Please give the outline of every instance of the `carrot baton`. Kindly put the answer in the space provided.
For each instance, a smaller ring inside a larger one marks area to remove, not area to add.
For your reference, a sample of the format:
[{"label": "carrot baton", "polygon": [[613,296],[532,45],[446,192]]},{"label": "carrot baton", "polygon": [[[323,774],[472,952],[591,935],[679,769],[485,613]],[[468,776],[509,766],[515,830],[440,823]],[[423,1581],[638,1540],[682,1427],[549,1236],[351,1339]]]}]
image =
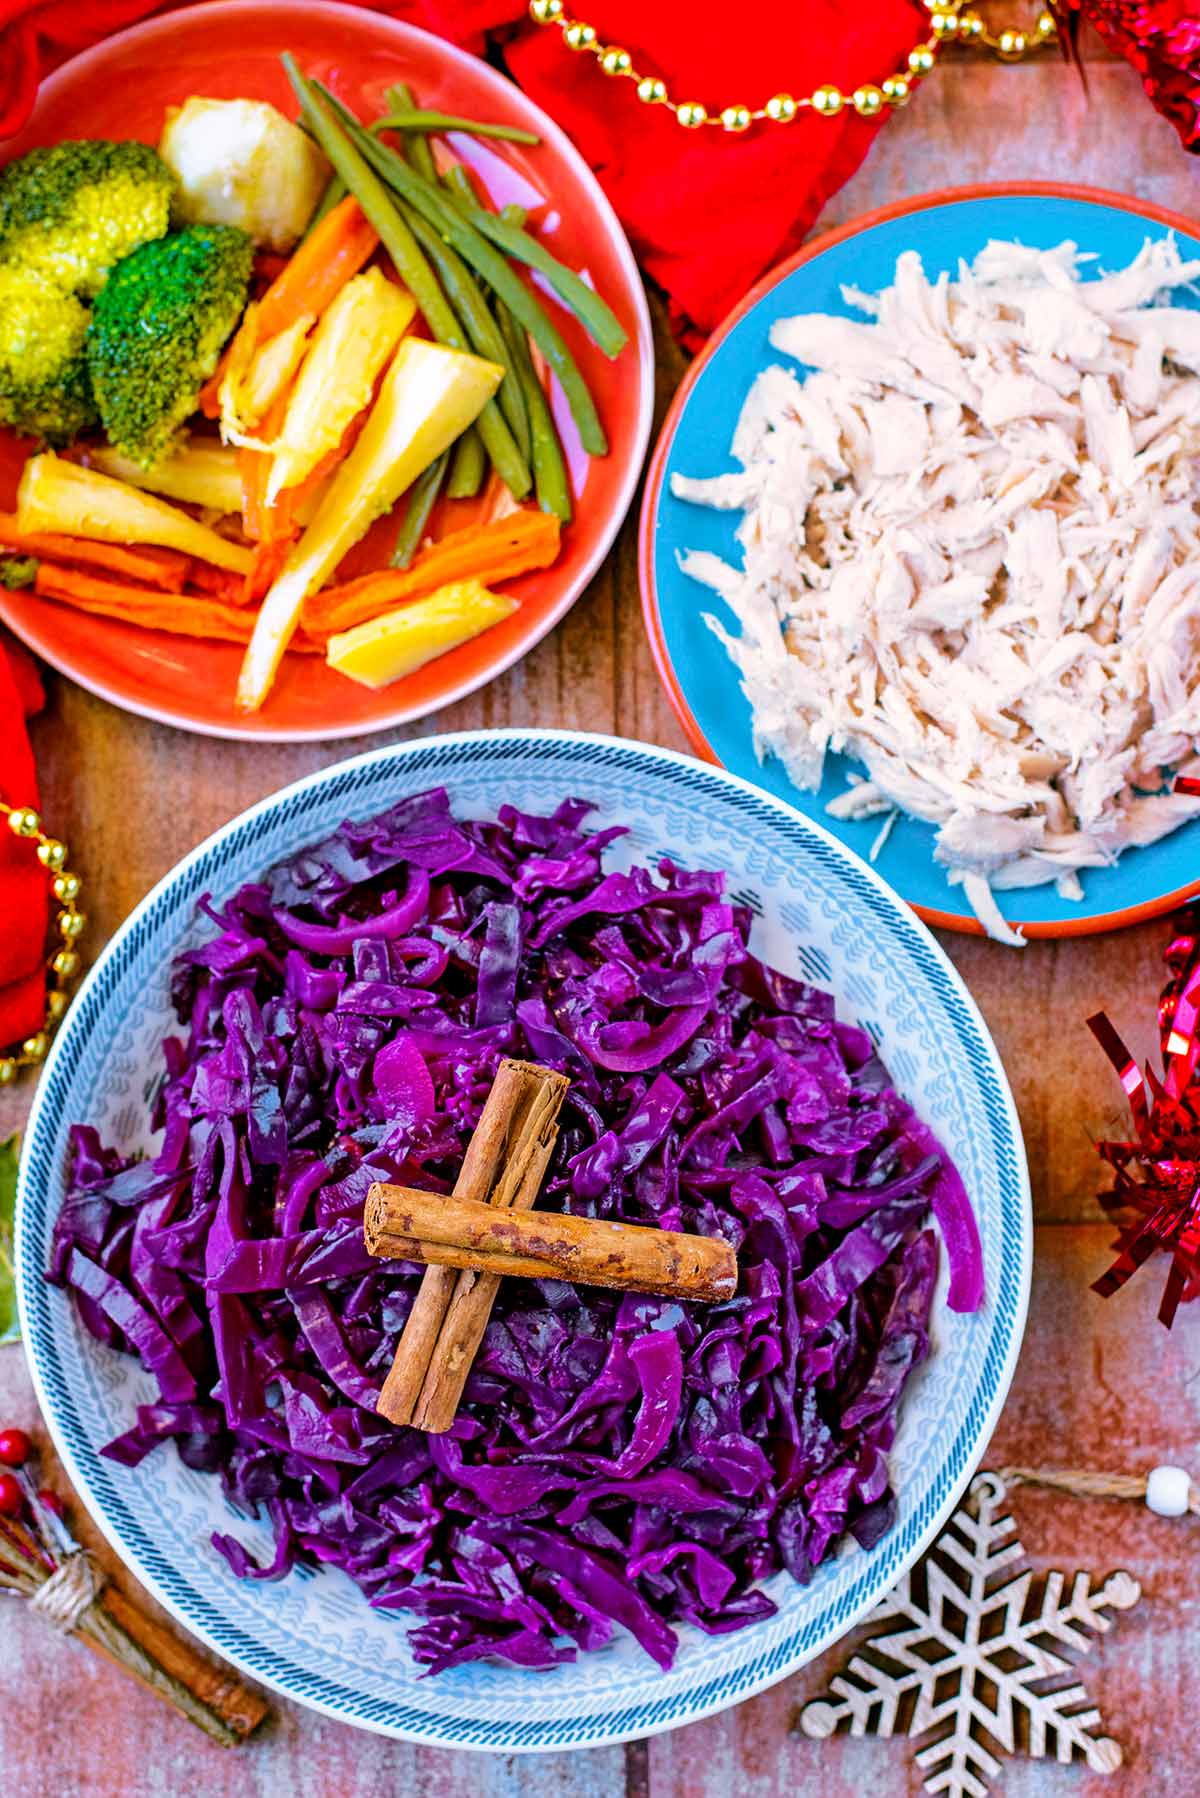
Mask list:
[{"label": "carrot baton", "polygon": [[[242,483],[242,518],[244,533],[253,541],[274,541],[287,534],[279,519],[269,518],[265,495],[272,464],[271,451],[242,447],[238,453],[238,465]],[[276,437],[286,417],[289,397],[285,394],[278,398],[263,419],[261,427],[265,441],[270,442]]]},{"label": "carrot baton", "polygon": [[268,592],[284,566],[291,547],[291,537],[279,537],[260,541],[255,547],[251,567],[242,584],[239,596],[233,603],[248,606],[257,604]]},{"label": "carrot baton", "polygon": [[[110,617],[137,626],[186,636],[244,644],[249,641],[255,621],[253,613],[209,596],[168,595],[91,576],[43,561],[39,564],[33,588],[41,597],[65,603],[85,612]],[[290,646],[297,650],[319,654],[321,647],[297,635]]]},{"label": "carrot baton", "polygon": [[233,357],[235,345],[239,344],[243,331],[248,330],[243,316],[243,322],[222,351],[212,375],[202,384],[198,399],[198,410],[206,418],[214,420],[220,416],[220,390]]},{"label": "carrot baton", "polygon": [[304,629],[313,637],[322,639],[367,621],[403,601],[429,594],[452,582],[474,579],[487,586],[552,564],[560,551],[561,525],[557,516],[526,507],[490,523],[455,531],[416,556],[409,567],[380,570],[310,596],[301,615]]},{"label": "carrot baton", "polygon": [[66,563],[98,567],[170,592],[180,592],[188,576],[190,564],[188,556],[168,549],[136,550],[109,543],[48,532],[22,532],[13,514],[0,514],[0,546],[38,558],[45,557]]},{"label": "carrot baton", "polygon": [[246,604],[245,587],[247,577],[200,562],[194,562],[189,570],[185,586],[189,594],[200,594],[234,605]]},{"label": "carrot baton", "polygon": [[256,322],[260,342],[284,329],[304,313],[321,313],[346,283],[364,266],[379,244],[379,236],[352,195],[345,196],[297,248],[290,261],[260,301]]}]

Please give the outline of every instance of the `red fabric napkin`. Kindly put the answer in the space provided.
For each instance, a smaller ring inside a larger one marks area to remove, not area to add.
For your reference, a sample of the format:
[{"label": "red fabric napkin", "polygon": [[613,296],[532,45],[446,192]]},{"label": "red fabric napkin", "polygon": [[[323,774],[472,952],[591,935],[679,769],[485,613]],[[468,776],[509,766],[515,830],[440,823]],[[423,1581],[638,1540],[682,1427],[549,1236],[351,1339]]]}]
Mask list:
[{"label": "red fabric napkin", "polygon": [[[500,48],[511,75],[569,132],[607,191],[647,272],[666,290],[681,328],[694,339],[708,333],[764,270],[800,243],[825,201],[858,166],[879,126],[847,109],[834,120],[805,115],[787,127],[763,124],[736,138],[709,128],[687,133],[664,109],[642,106],[631,82],[606,78],[593,57],[569,53],[558,29],[534,26],[521,0],[381,0],[376,6],[481,53],[489,43]],[[833,0],[758,8],[748,23],[729,0],[579,0],[577,9],[606,40],[629,49],[640,72],[662,76],[675,99],[699,99],[713,111],[736,102],[756,107],[777,90],[803,96],[825,81],[849,90],[895,72],[923,31],[924,10],[916,0],[872,0],[853,8]],[[153,0],[0,0],[0,136],[12,134],[28,115],[39,69],[159,8]]]},{"label": "red fabric napkin", "polygon": [[[17,839],[6,827],[0,827],[0,1052],[39,1029],[44,1016],[45,998],[44,947],[47,927],[48,880],[30,841]],[[0,797],[13,806],[38,806],[38,792],[35,765],[24,720],[42,705],[42,692],[35,665],[26,652],[9,639],[0,640]]]},{"label": "red fabric napkin", "polygon": [[[831,120],[807,112],[788,125],[760,124],[738,137],[708,127],[686,132],[665,109],[641,105],[632,83],[607,79],[593,58],[567,53],[558,30],[532,27],[521,31],[505,51],[507,65],[522,87],[567,129],[600,179],[624,224],[644,269],[669,294],[677,320],[706,336],[765,269],[799,246],[826,201],[859,166],[879,126],[848,108]],[[807,0],[805,5],[756,7],[748,23],[733,0],[708,5],[680,0],[596,0],[576,7],[607,40],[629,49],[640,72],[662,76],[675,100],[697,99],[714,111],[735,102],[757,107],[779,90],[801,97],[827,81],[847,92],[897,71],[925,28],[923,9],[911,0],[876,0],[850,8],[841,0]],[[426,0],[432,17],[461,18],[460,0]]]}]

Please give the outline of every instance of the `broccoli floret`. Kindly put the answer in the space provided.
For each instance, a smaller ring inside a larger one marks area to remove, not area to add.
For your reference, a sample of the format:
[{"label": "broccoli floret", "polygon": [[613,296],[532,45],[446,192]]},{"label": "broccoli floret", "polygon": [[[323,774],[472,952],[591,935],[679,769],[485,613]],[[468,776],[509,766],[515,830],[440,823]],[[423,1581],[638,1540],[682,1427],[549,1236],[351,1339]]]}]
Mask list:
[{"label": "broccoli floret", "polygon": [[36,578],[38,567],[38,559],[31,557],[7,557],[0,560],[0,586],[11,591],[27,588],[33,584]]},{"label": "broccoli floret", "polygon": [[39,274],[69,292],[92,296],[101,288],[112,265],[138,247],[168,231],[171,206],[178,190],[174,175],[152,147],[136,141],[70,140],[38,149],[0,170],[0,263]]},{"label": "broccoli floret", "polygon": [[0,424],[62,446],[96,420],[86,363],[85,345],[90,313],[80,300],[38,276],[0,266]]},{"label": "broccoli floret", "polygon": [[201,386],[215,368],[221,348],[236,325],[246,302],[253,255],[251,237],[236,227],[198,225],[141,247],[118,265],[95,303],[87,343],[88,364],[99,415],[111,442],[144,467],[151,467],[168,451],[175,433],[197,404]]}]

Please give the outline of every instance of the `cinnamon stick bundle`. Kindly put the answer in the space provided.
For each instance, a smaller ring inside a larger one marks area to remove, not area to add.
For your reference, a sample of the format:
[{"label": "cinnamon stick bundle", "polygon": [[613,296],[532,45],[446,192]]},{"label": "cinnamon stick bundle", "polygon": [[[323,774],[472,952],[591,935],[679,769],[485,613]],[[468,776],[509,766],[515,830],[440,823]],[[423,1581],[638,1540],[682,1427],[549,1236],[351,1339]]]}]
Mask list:
[{"label": "cinnamon stick bundle", "polygon": [[[242,1741],[255,1730],[268,1714],[267,1700],[241,1680],[232,1669],[206,1659],[183,1635],[177,1635],[115,1588],[107,1585],[99,1602],[116,1632],[131,1641],[168,1680],[179,1687],[199,1710],[211,1712],[237,1743]],[[158,1681],[130,1662],[130,1671],[204,1727],[204,1720],[178,1702],[171,1692],[162,1690]],[[84,1633],[82,1639],[121,1666],[128,1664],[109,1644],[103,1631],[93,1637]]]},{"label": "cinnamon stick bundle", "polygon": [[[499,1285],[498,1277],[431,1264],[427,1269],[375,1408],[392,1422],[440,1434],[451,1427],[476,1352],[483,1337]],[[499,1208],[532,1208],[557,1140],[556,1118],[570,1082],[565,1075],[527,1062],[507,1058],[501,1063],[454,1188],[453,1198],[486,1201]],[[450,1202],[434,1194],[436,1205]]]},{"label": "cinnamon stick bundle", "polygon": [[25,1501],[20,1515],[0,1517],[0,1593],[11,1592],[29,1601],[53,1626],[71,1635],[136,1678],[222,1746],[238,1746],[267,1716],[267,1702],[229,1668],[210,1662],[185,1636],[177,1634],[110,1584],[72,1533],[64,1517],[44,1503],[28,1463],[15,1473]]},{"label": "cinnamon stick bundle", "polygon": [[504,1211],[468,1198],[443,1196],[378,1182],[369,1189],[364,1220],[366,1246],[372,1255],[480,1271],[495,1276],[550,1278],[709,1303],[730,1299],[736,1288],[737,1268],[734,1250],[723,1238],[702,1236],[568,1214]]}]

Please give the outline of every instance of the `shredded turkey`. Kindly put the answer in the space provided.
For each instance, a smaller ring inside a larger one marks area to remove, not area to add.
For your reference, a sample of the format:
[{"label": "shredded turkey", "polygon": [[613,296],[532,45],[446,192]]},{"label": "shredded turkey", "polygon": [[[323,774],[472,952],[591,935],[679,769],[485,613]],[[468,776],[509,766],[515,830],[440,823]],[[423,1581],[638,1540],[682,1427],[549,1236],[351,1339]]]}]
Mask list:
[{"label": "shredded turkey", "polygon": [[1171,302],[1200,272],[1169,237],[1148,242],[1127,269],[1083,279],[1086,257],[1069,241],[1047,251],[994,241],[968,266],[930,282],[915,251],[900,255],[893,285],[878,295],[842,290],[867,321],[813,314],[779,320],[770,331],[772,347],[813,372],[768,365],[750,389],[731,444],[740,471],[705,480],[673,475],[671,491],[684,500],[740,511],[741,569],[706,551],[686,551],[680,566],[726,601],[741,631],[705,614],[736,665],[753,710],[756,753],[777,756],[798,788],[818,788],[829,749],[856,757],[867,770],[827,807],[842,819],[903,811],[936,825],[935,855],[993,937],[1018,945],[1024,940],[1004,919],[995,892],[1053,882],[1064,898],[1081,899],[1080,872],[1111,863],[1125,847],[1151,843],[1200,811],[1200,801],[1167,790],[1170,771],[1200,771],[1200,311]]}]

